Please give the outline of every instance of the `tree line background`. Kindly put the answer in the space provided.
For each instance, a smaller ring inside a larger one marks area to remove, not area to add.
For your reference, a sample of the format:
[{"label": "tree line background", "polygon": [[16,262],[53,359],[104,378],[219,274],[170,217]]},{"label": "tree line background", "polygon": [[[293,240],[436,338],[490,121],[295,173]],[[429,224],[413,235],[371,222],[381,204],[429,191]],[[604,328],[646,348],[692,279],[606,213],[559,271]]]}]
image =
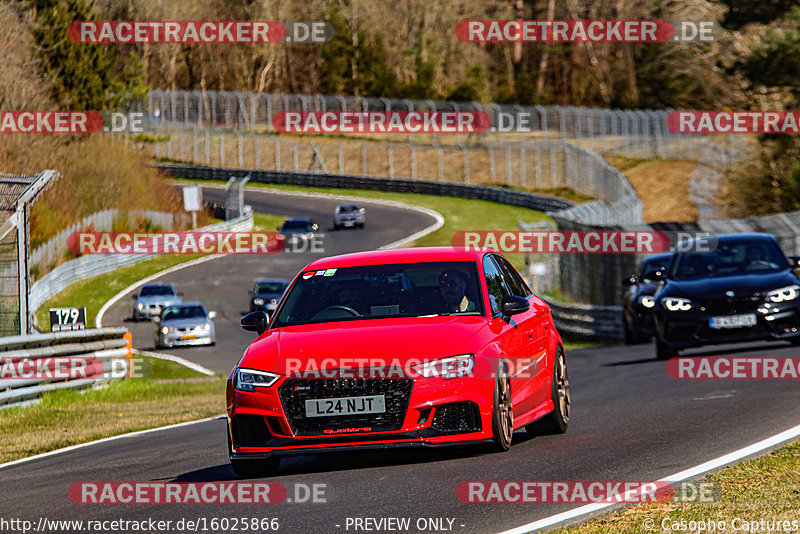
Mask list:
[{"label": "tree line background", "polygon": [[[142,98],[148,88],[337,94],[530,104],[633,108],[736,109],[797,109],[800,96],[800,11],[797,0],[485,0],[308,0],[301,2],[270,0],[39,0],[5,1],[0,26],[15,42],[0,42],[23,66],[15,77],[7,64],[0,73],[0,101],[3,109],[17,109],[26,100],[19,98],[20,75],[30,87],[24,92],[69,109],[112,109]],[[322,45],[175,44],[93,45],[71,43],[65,29],[75,20],[328,20],[336,30],[332,41]],[[664,43],[642,44],[600,43],[463,43],[455,35],[456,24],[463,19],[633,19],[716,20],[724,29],[720,39],[712,43]],[[800,144],[797,136],[760,136],[761,158],[733,172],[727,185],[737,215],[800,208]]]}]

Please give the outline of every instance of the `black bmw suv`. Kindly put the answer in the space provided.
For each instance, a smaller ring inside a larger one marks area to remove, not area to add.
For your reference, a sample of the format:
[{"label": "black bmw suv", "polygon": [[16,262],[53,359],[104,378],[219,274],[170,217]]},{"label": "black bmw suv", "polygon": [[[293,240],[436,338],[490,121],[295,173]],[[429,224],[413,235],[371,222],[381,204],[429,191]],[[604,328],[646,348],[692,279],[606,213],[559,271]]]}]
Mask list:
[{"label": "black bmw suv", "polygon": [[709,251],[694,250],[676,254],[669,271],[657,274],[661,281],[655,295],[656,354],[658,359],[667,359],[678,355],[679,350],[704,345],[757,340],[787,340],[800,345],[800,278],[798,272],[800,257],[788,259],[773,236],[766,234],[733,234],[714,237]]}]

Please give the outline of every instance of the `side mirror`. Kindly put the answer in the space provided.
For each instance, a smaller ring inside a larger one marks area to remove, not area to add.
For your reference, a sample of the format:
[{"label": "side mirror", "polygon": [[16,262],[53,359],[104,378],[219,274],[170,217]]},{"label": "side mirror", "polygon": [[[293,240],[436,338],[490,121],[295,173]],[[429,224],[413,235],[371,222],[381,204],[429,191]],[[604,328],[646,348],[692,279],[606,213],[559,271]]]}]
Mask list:
[{"label": "side mirror", "polygon": [[241,325],[244,330],[257,332],[260,335],[266,330],[269,319],[266,313],[262,311],[255,311],[243,316],[241,320]]},{"label": "side mirror", "polygon": [[215,311],[211,311],[208,313],[208,317],[211,321],[212,320],[217,317],[217,312]]},{"label": "side mirror", "polygon": [[645,279],[653,280],[658,281],[666,279],[666,270],[662,269],[658,269],[647,272],[644,276]]},{"label": "side mirror", "polygon": [[501,305],[501,313],[504,318],[527,311],[531,306],[526,298],[514,295],[505,295],[502,300]]},{"label": "side mirror", "polygon": [[138,298],[138,294],[135,293],[131,295],[131,298],[135,300]]},{"label": "side mirror", "polygon": [[248,290],[248,294],[249,296],[253,296],[254,294],[253,290]]},{"label": "side mirror", "polygon": [[631,286],[635,285],[638,281],[638,279],[637,275],[633,274],[632,274],[622,280],[622,285],[625,286]]}]

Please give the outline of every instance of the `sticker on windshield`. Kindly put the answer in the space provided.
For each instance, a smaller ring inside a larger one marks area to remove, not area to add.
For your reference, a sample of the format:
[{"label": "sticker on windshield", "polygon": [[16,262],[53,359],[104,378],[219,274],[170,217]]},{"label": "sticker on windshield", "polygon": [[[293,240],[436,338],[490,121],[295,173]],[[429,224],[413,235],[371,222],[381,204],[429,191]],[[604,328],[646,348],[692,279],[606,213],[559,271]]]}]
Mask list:
[{"label": "sticker on windshield", "polygon": [[326,271],[324,270],[318,270],[320,271],[316,271],[315,276],[320,276],[324,275]]},{"label": "sticker on windshield", "polygon": [[329,276],[333,276],[335,273],[337,269],[335,268],[331,269],[327,269],[324,274],[324,276],[328,277]]},{"label": "sticker on windshield", "polygon": [[304,272],[302,276],[304,280],[306,280],[314,276],[315,272],[313,271]]}]

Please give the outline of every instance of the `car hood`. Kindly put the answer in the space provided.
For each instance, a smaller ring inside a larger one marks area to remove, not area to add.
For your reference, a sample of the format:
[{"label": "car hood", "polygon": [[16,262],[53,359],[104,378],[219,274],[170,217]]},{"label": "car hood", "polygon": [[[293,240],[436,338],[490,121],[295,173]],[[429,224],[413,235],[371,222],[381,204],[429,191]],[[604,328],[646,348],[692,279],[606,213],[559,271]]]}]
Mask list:
[{"label": "car hood", "polygon": [[184,328],[201,326],[207,323],[212,323],[208,319],[198,318],[194,318],[190,319],[186,319],[174,320],[162,321],[159,326],[161,327],[165,326],[173,328]]},{"label": "car hood", "polygon": [[742,275],[715,277],[687,280],[669,280],[658,296],[672,296],[708,300],[727,298],[726,291],[734,291],[736,297],[748,297],[753,296],[757,293],[763,294],[769,291],[798,283],[798,278],[789,269],[777,272],[765,273],[754,272]]},{"label": "car hood", "polygon": [[174,296],[165,296],[152,296],[138,297],[136,302],[144,304],[172,304],[177,303],[181,301],[180,297]]},{"label": "car hood", "polygon": [[284,293],[255,293],[252,298],[258,298],[262,299],[267,300],[275,299],[279,301],[283,294]]},{"label": "car hood", "polygon": [[[405,366],[409,364],[459,354],[468,340],[487,324],[486,318],[479,316],[448,317],[381,319],[294,326],[269,330],[249,346],[242,360],[242,366],[284,374],[286,369],[297,369],[298,361],[302,362],[302,371],[323,368],[337,368],[341,359],[362,360],[379,359],[375,366]],[[341,367],[359,367],[358,362],[344,362]]]}]

